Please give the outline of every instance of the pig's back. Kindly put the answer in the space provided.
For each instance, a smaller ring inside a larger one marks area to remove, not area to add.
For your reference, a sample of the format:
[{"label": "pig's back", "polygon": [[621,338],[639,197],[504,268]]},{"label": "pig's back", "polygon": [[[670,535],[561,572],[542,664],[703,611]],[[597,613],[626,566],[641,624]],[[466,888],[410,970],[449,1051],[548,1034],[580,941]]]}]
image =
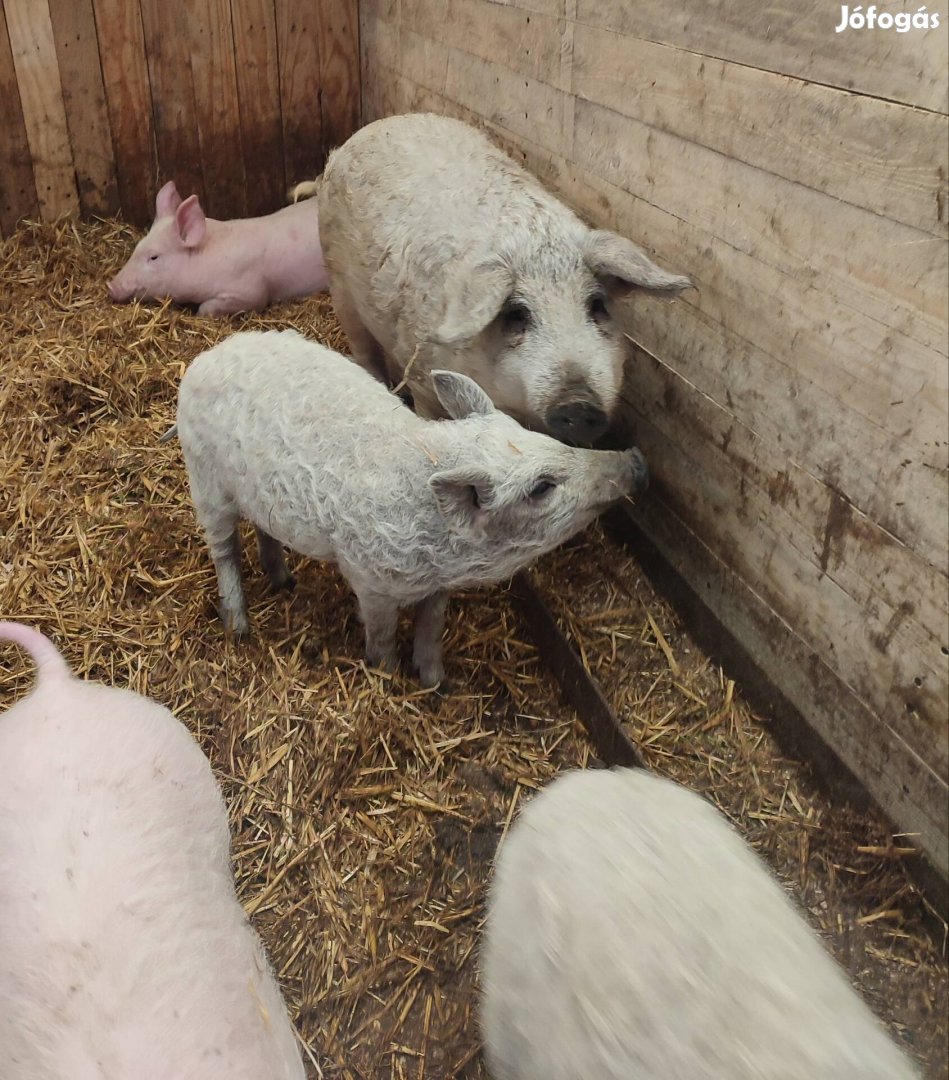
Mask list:
[{"label": "pig's back", "polygon": [[346,358],[290,332],[237,335],[195,359],[182,381],[178,412],[179,434],[195,502],[230,503],[240,516],[256,523],[284,544],[313,558],[337,558],[340,550],[354,552],[369,544],[365,559],[386,563],[388,549],[399,564],[405,560],[403,537],[381,540],[376,523],[437,518],[434,498],[426,482],[433,466],[423,445],[426,423],[363,369]]},{"label": "pig's back", "polygon": [[909,1067],[760,861],[713,808],[688,790],[636,769],[568,774],[530,803],[501,849],[489,905],[482,968],[485,1003],[482,1019],[489,1062],[499,1080],[572,1080],[595,1075],[603,1080],[887,1080],[912,1077]]},{"label": "pig's back", "polygon": [[71,681],[67,685],[40,689],[0,718],[0,1075],[6,1080],[95,1077],[99,1080],[199,1080],[304,1077],[285,1008],[232,888],[226,810],[206,759],[182,725],[163,708],[129,692]]},{"label": "pig's back", "polygon": [[[407,358],[412,352],[415,333],[423,337],[441,318],[444,271],[454,260],[500,257],[528,265],[542,257],[545,244],[579,243],[585,228],[576,216],[480,132],[459,120],[431,114],[410,114],[381,119],[360,130],[329,157],[319,194],[321,240],[331,282],[345,277],[349,292],[364,320],[386,351]],[[409,323],[404,340],[394,323]]]},{"label": "pig's back", "polygon": [[179,392],[178,421],[199,437],[203,431],[236,430],[238,418],[246,424],[265,420],[270,431],[284,426],[288,431],[313,424],[316,438],[325,431],[332,440],[347,430],[360,431],[366,440],[411,427],[417,419],[382,383],[345,356],[290,330],[237,332],[196,357],[184,375]]}]

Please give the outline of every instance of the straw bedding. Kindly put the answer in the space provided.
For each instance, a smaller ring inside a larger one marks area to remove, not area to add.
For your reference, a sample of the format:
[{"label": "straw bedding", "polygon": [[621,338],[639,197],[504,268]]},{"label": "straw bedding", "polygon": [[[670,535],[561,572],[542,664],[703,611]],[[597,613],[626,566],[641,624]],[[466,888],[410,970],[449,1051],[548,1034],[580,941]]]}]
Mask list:
[{"label": "straw bedding", "polygon": [[[191,729],[214,764],[229,803],[238,894],[267,945],[294,1017],[310,1049],[311,1076],[359,1078],[483,1077],[475,1019],[477,938],[491,856],[522,801],[558,771],[591,761],[589,745],[511,612],[504,587],[457,596],[450,607],[445,659],[456,692],[446,698],[365,669],[354,600],[333,568],[292,556],[295,593],[272,597],[251,557],[244,566],[253,627],[249,641],[227,641],[213,611],[213,571],[193,519],[179,447],[157,441],[173,418],[177,382],[192,357],[239,326],[292,326],[332,346],[346,348],[325,296],[226,323],[165,306],[111,307],[103,284],[127,256],[135,237],[122,223],[25,226],[1,248],[0,281],[0,616],[31,620],[56,640],[78,673],[147,693],[173,710]],[[831,804],[817,792],[804,766],[785,760],[734,684],[697,649],[629,555],[596,530],[540,564],[539,584],[652,767],[708,794],[767,859],[801,900],[872,1005],[933,1078],[945,1075],[947,989],[944,934],[923,919],[923,903],[907,877],[903,847],[876,817]],[[32,678],[22,659],[6,649],[0,657],[0,708],[26,691]]]}]

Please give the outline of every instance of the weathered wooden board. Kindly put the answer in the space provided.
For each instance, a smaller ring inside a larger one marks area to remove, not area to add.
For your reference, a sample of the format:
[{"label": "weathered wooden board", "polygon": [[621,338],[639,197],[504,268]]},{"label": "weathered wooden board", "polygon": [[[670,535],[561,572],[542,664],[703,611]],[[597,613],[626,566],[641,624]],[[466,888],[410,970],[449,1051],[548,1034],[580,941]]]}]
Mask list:
[{"label": "weathered wooden board", "polygon": [[358,19],[358,0],[320,0],[318,18],[318,42],[320,62],[320,97],[322,152],[324,157],[335,147],[343,143],[359,125],[360,101]]},{"label": "weathered wooden board", "polygon": [[121,210],[127,220],[139,226],[147,225],[153,214],[153,199],[158,186],[158,165],[152,109],[152,93],[149,81],[142,16],[138,0],[93,0],[105,92],[108,108]]},{"label": "weathered wooden board", "polygon": [[43,215],[50,218],[78,210],[78,196],[49,8],[46,0],[4,0],[4,9],[24,122],[32,159],[37,197]]},{"label": "weathered wooden board", "polygon": [[205,211],[215,218],[247,216],[246,182],[240,132],[240,115],[230,0],[189,0],[186,23],[191,65],[194,110],[193,121],[196,128],[206,197]]},{"label": "weathered wooden board", "polygon": [[946,176],[939,163],[949,161],[949,129],[941,115],[797,79],[596,28],[577,25],[573,37],[572,91],[577,95],[660,129],[893,220],[945,238],[949,221],[945,194]]},{"label": "weathered wooden board", "polygon": [[231,0],[233,33],[240,115],[240,128],[246,184],[247,211],[251,216],[274,212],[285,200],[287,181],[284,171],[283,138],[280,114],[280,92],[275,10],[272,0]]},{"label": "weathered wooden board", "polygon": [[160,175],[154,182],[154,186],[169,179],[174,180],[182,196],[196,194],[203,205],[208,205],[198,128],[188,13],[184,5],[171,4],[164,0],[140,0],[153,112]]},{"label": "weathered wooden board", "polygon": [[569,29],[567,21],[562,18],[497,4],[485,4],[483,0],[401,0],[400,15],[402,28],[495,62],[501,66],[519,74],[564,90],[570,90],[570,68],[565,64],[564,41]]},{"label": "weathered wooden board", "polygon": [[288,182],[317,175],[331,146],[346,140],[359,117],[358,0],[15,0],[0,0],[0,79],[9,106],[0,118],[0,140],[4,166],[0,184],[0,227],[9,232],[27,213],[49,218],[65,212],[106,215],[120,212],[135,224],[146,225],[152,216],[155,192],[165,180],[174,179],[183,195],[196,193],[209,213],[220,218],[269,213],[285,203]]},{"label": "weathered wooden board", "polygon": [[0,17],[0,98],[5,104],[0,116],[0,159],[3,163],[0,173],[0,236],[10,236],[15,229],[17,221],[25,217],[39,216],[39,204],[36,192],[31,154],[22,112],[16,74],[5,20]]},{"label": "weathered wooden board", "polygon": [[[576,0],[576,21],[634,37],[680,47],[693,52],[852,91],[875,98],[888,99],[944,113],[949,109],[949,86],[946,79],[947,45],[945,21],[937,28],[899,33],[894,29],[834,32],[840,21],[840,5],[816,0],[778,0],[764,5],[755,0],[713,0],[709,3],[672,5],[663,0]],[[889,13],[915,13],[924,5],[897,0],[884,6]]]},{"label": "weathered wooden board", "polygon": [[278,43],[285,174],[288,185],[314,177],[321,171],[323,159],[322,115],[319,98],[321,82],[320,62],[319,11],[317,6],[307,0],[275,0],[277,36]]},{"label": "weathered wooden board", "polygon": [[934,864],[946,874],[949,619],[945,557],[949,448],[947,412],[944,118],[884,101],[746,66],[741,54],[710,58],[681,43],[624,35],[573,0],[560,4],[449,0],[451,18],[438,19],[431,0],[362,0],[364,121],[391,112],[430,108],[480,123],[588,219],[632,236],[662,263],[693,276],[700,290],[671,305],[639,298],[623,314],[632,339],[642,346],[629,372],[627,419],[650,458],[657,481],[648,528],[671,564],[700,593],[708,577],[712,607],[903,829],[919,832]]},{"label": "weathered wooden board", "polygon": [[49,10],[62,86],[63,101],[70,137],[81,212],[111,217],[119,212],[119,198],[108,113],[105,95],[92,0],[49,0]]}]

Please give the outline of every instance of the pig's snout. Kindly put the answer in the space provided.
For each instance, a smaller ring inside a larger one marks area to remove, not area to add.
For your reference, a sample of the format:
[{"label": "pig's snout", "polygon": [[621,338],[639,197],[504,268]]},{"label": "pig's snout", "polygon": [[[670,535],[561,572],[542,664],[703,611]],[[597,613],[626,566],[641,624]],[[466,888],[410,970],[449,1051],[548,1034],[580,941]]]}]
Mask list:
[{"label": "pig's snout", "polygon": [[549,433],[559,440],[577,445],[588,446],[605,433],[609,425],[609,417],[599,404],[588,399],[579,399],[559,403],[548,410],[545,416],[545,423]]},{"label": "pig's snout", "polygon": [[107,283],[107,292],[110,300],[115,303],[123,303],[127,302],[131,295],[130,291],[123,287],[119,282],[119,278],[114,278]]},{"label": "pig's snout", "polygon": [[645,458],[640,450],[634,447],[625,452],[632,472],[632,494],[638,494],[647,490],[649,483],[649,469]]}]

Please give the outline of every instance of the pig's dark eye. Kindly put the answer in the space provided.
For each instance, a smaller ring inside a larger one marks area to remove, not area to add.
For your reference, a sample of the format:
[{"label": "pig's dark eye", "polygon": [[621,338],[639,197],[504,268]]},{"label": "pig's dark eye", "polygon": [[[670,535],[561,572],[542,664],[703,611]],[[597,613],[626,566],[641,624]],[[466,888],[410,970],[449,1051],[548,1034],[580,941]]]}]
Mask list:
[{"label": "pig's dark eye", "polygon": [[529,497],[533,499],[537,499],[545,495],[556,487],[555,481],[547,479],[541,479],[532,487],[529,493]]},{"label": "pig's dark eye", "polygon": [[530,310],[526,305],[519,301],[511,299],[506,302],[499,315],[501,326],[505,333],[512,335],[521,334],[528,328],[532,321]]},{"label": "pig's dark eye", "polygon": [[609,313],[607,308],[605,296],[599,292],[590,297],[588,304],[588,313],[593,320],[598,322],[607,318]]},{"label": "pig's dark eye", "polygon": [[148,257],[148,261],[156,261],[160,258],[158,254],[153,254]]}]

